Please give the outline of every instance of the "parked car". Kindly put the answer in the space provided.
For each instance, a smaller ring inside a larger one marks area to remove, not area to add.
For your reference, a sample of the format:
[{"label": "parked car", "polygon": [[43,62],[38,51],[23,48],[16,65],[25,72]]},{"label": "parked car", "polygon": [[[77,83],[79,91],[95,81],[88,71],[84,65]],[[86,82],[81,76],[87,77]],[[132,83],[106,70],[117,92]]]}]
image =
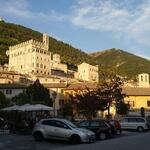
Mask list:
[{"label": "parked car", "polygon": [[2,128],[3,127],[5,122],[4,123],[4,119],[0,117],[0,128]]},{"label": "parked car", "polygon": [[121,125],[122,129],[131,129],[134,130],[132,129],[137,130],[140,132],[143,132],[144,130],[148,130],[148,123],[146,119],[141,117],[126,117],[121,121]]},{"label": "parked car", "polygon": [[104,140],[109,137],[111,136],[111,128],[110,126],[106,121],[102,119],[97,119],[99,120],[84,120],[79,123],[78,126],[84,128],[88,129],[92,131],[96,134],[96,138],[99,139]]},{"label": "parked car", "polygon": [[150,116],[146,117],[147,125],[150,130],[150,117],[148,117]]},{"label": "parked car", "polygon": [[110,125],[111,124],[112,127],[113,125],[112,129],[112,133],[119,135],[122,133],[121,125],[119,121],[114,119],[111,119],[112,120],[109,120]]},{"label": "parked car", "polygon": [[67,120],[63,119],[42,119],[42,120],[38,122],[35,126],[33,130],[33,136],[36,142],[37,141],[42,141],[44,139],[54,139],[70,141],[72,144],[76,144],[82,142],[94,142],[96,138],[94,133],[92,131],[80,128],[79,128],[71,122]]}]

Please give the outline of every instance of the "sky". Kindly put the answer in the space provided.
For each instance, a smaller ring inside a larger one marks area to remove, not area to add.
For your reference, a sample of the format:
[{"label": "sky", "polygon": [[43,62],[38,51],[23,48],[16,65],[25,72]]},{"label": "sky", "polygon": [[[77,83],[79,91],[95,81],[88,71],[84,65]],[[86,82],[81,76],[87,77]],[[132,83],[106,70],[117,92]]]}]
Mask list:
[{"label": "sky", "polygon": [[88,53],[107,49],[112,48],[122,49],[131,53],[150,59],[150,0],[0,0],[0,16],[3,17],[6,22],[9,22],[22,25],[31,28],[40,32],[47,32],[51,36],[59,40],[70,44],[76,48],[78,48]]}]

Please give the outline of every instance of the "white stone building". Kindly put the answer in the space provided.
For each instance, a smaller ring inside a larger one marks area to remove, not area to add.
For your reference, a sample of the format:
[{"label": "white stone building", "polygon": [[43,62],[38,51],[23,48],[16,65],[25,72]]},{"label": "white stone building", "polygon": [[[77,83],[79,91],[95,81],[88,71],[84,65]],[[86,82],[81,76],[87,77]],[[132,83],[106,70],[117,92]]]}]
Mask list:
[{"label": "white stone building", "polygon": [[98,65],[94,66],[87,63],[81,63],[83,64],[78,65],[78,72],[75,73],[75,78],[79,79],[79,80],[91,82],[96,82],[96,84],[99,80],[98,69]]},{"label": "white stone building", "polygon": [[53,58],[51,62],[51,65],[52,69],[60,70],[66,73],[67,73],[67,65],[62,63],[61,64],[61,59],[59,54],[55,54],[54,53]]},{"label": "white stone building", "polygon": [[14,97],[15,96],[16,96],[21,93],[24,92],[22,91],[26,89],[26,86],[25,85],[17,84],[0,84],[0,91],[4,94],[6,98],[10,99]]},{"label": "white stone building", "polygon": [[39,42],[34,40],[30,40],[16,45],[14,46],[10,46],[8,51],[7,52],[8,56],[9,54],[9,71],[12,71],[23,74],[35,74],[46,75],[50,75],[51,73],[51,67],[50,63],[51,59],[51,53],[47,50],[49,50],[49,37],[45,32],[43,35],[43,42]]}]

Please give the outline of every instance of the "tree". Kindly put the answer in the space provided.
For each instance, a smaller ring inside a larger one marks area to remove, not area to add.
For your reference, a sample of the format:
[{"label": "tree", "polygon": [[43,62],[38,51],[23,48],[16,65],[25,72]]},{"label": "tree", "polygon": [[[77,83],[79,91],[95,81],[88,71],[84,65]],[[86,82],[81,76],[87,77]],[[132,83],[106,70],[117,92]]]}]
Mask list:
[{"label": "tree", "polygon": [[[117,110],[122,108],[124,100],[124,98],[126,95],[122,93],[122,89],[123,81],[120,77],[111,72],[101,72],[101,81],[99,85],[99,89],[101,90],[98,90],[100,95],[101,95],[102,99],[104,99],[105,100],[107,104],[108,116],[110,116],[110,108],[113,104],[116,108],[116,110]],[[120,106],[121,108],[119,108]],[[118,105],[115,105],[116,104]]]},{"label": "tree", "polygon": [[87,88],[86,90],[81,90],[73,96],[72,95],[73,103],[75,103],[77,107],[76,110],[77,108],[77,112],[81,113],[87,118],[91,118],[95,116],[96,112],[102,108],[103,108],[103,103],[101,103],[99,95],[98,96],[96,90],[91,90]]},{"label": "tree", "polygon": [[50,97],[49,90],[45,88],[42,84],[40,84],[39,80],[36,80],[35,82],[28,87],[27,88],[27,89],[18,95],[12,98],[12,101],[19,105],[25,104],[30,103],[28,104],[40,103],[45,104],[51,106],[52,106],[52,99]]},{"label": "tree", "polygon": [[3,108],[7,106],[8,105],[7,100],[4,94],[0,91],[0,108]]},{"label": "tree", "polygon": [[43,103],[47,105],[52,106],[52,99],[50,97],[49,90],[45,88],[42,84],[41,85],[38,79],[33,83],[33,84],[29,86],[26,90],[27,95],[30,100],[31,103]]},{"label": "tree", "polygon": [[60,111],[62,115],[64,118],[69,116],[73,118],[73,114],[72,101],[70,100],[66,100],[68,101],[64,103]]},{"label": "tree", "polygon": [[18,95],[13,97],[12,100],[12,102],[18,104],[16,105],[21,105],[29,103],[30,105],[31,102],[26,92],[27,91],[24,91]]},{"label": "tree", "polygon": [[127,104],[123,101],[118,101],[120,102],[116,103],[116,110],[117,114],[122,115],[126,115],[128,113],[130,106],[131,105]]}]

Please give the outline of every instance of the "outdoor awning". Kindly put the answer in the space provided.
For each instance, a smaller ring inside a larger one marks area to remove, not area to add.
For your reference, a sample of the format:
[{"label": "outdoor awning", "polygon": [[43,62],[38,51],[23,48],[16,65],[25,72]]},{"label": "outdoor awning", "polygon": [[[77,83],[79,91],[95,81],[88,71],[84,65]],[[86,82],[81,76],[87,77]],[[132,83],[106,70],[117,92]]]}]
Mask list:
[{"label": "outdoor awning", "polygon": [[42,104],[36,104],[34,105],[27,104],[20,106],[19,110],[22,111],[42,111],[40,110],[47,111],[53,111],[53,108]]},{"label": "outdoor awning", "polygon": [[9,107],[1,109],[1,111],[15,111],[13,110],[20,111],[53,111],[53,107],[51,107],[41,104],[37,104],[33,105],[29,104],[27,104],[20,106],[16,105]]},{"label": "outdoor awning", "polygon": [[1,111],[12,111],[19,110],[19,107],[21,106],[15,105],[5,108],[1,109]]}]

